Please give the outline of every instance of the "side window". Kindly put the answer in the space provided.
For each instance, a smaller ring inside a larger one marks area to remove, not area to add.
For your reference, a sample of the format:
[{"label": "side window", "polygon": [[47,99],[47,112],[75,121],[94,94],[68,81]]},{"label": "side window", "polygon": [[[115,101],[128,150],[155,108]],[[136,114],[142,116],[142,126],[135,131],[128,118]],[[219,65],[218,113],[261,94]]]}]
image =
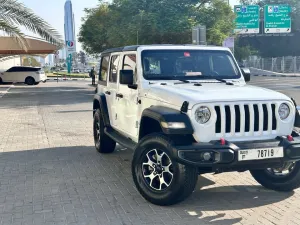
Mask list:
[{"label": "side window", "polygon": [[117,82],[118,66],[120,58],[120,56],[119,55],[115,55],[111,57],[110,71],[109,76],[109,82],[111,83],[115,83]]},{"label": "side window", "polygon": [[123,61],[123,65],[122,69],[125,70],[133,70],[134,76],[134,82],[135,84],[137,80],[136,65],[136,55],[134,54],[127,54],[129,55],[125,55]]},{"label": "side window", "polygon": [[106,85],[107,77],[108,73],[109,61],[109,56],[106,56],[102,57],[101,61],[100,72],[99,81],[101,81],[103,85]]},{"label": "side window", "polygon": [[14,67],[12,67],[5,72],[15,72],[16,70],[16,68]]}]

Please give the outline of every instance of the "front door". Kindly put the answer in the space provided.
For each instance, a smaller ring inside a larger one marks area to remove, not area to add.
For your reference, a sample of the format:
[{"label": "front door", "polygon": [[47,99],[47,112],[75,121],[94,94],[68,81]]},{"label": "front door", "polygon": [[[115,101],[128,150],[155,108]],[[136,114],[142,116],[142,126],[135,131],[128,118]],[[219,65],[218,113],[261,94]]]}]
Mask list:
[{"label": "front door", "polygon": [[[117,97],[118,101],[117,100],[118,123],[118,127],[125,133],[129,135],[133,139],[137,139],[138,133],[138,122],[137,118],[138,108],[138,90],[131,89],[126,85],[119,84]],[[122,67],[119,69],[130,70],[134,70],[134,82],[137,83],[136,74],[136,53],[127,53],[122,55],[121,64]]]},{"label": "front door", "polygon": [[1,75],[3,82],[14,82],[14,76],[15,72],[4,72],[2,76]]}]

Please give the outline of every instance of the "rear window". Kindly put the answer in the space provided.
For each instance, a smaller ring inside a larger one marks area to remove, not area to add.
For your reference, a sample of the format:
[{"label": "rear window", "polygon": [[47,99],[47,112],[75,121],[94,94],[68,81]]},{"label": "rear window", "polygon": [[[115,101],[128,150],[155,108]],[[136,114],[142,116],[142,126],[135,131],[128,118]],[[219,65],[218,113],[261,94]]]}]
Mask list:
[{"label": "rear window", "polygon": [[36,72],[41,70],[41,68],[27,67],[13,67],[8,70],[6,71],[9,72]]}]

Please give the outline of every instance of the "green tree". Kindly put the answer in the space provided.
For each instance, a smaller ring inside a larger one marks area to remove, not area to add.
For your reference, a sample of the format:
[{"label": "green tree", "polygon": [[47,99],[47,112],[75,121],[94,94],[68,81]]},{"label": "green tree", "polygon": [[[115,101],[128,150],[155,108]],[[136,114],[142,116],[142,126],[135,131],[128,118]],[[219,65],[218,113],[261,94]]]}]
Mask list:
[{"label": "green tree", "polygon": [[24,27],[30,31],[38,34],[43,38],[48,41],[54,44],[62,45],[61,37],[57,31],[51,27],[48,23],[38,16],[30,9],[21,3],[16,0],[0,0],[0,30],[11,36],[16,37],[18,41],[22,46],[26,48],[26,43],[24,38],[24,34],[20,31],[20,26]]},{"label": "green tree", "polygon": [[220,45],[224,39],[230,34],[233,29],[234,14],[228,5],[222,0],[202,0],[199,4],[199,0],[154,0],[150,1],[142,0],[114,0],[111,4],[100,2],[99,8],[91,9],[86,9],[86,16],[83,21],[84,22],[80,30],[79,37],[79,41],[82,42],[84,50],[89,53],[96,54],[108,48],[117,47],[126,45],[145,44],[184,44],[191,43],[191,33],[192,27],[198,24],[202,24],[207,26],[207,34],[209,44],[216,44]]},{"label": "green tree", "polygon": [[201,5],[197,10],[197,14],[196,21],[198,23],[205,24],[207,27],[207,36],[209,44],[217,45],[221,45],[225,38],[231,35],[234,25],[234,20],[235,16],[230,7],[222,1],[218,0],[210,1],[210,4],[206,5],[206,4]]}]

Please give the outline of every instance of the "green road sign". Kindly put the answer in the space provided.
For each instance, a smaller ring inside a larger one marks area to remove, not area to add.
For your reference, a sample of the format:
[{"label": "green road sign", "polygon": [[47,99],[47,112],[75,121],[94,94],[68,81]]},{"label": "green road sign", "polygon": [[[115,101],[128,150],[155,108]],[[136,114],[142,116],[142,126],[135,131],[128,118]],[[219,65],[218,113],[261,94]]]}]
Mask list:
[{"label": "green road sign", "polygon": [[234,33],[245,34],[250,34],[259,33],[259,26],[260,12],[259,14],[260,7],[257,5],[246,5],[248,6],[241,5],[237,5],[234,7],[234,11],[236,15],[236,19],[235,23],[236,23],[234,31]]},{"label": "green road sign", "polygon": [[264,9],[264,32],[267,33],[290,33],[291,31],[291,7],[288,5],[266,5]]}]

